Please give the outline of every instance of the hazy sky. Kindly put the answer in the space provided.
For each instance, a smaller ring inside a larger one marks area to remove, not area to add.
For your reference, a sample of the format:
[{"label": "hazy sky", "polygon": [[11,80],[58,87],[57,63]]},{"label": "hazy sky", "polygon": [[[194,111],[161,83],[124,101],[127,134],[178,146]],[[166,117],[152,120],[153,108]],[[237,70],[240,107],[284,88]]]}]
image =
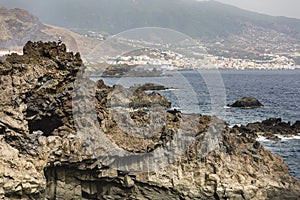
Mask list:
[{"label": "hazy sky", "polygon": [[[229,4],[248,10],[250,10],[261,13],[266,14],[277,16],[284,16],[298,18],[300,19],[300,0],[214,0],[220,2]],[[34,9],[34,5],[30,5],[30,0],[24,0],[18,2],[22,2],[24,8],[30,7]],[[52,3],[49,1],[39,0],[40,4]],[[14,5],[13,1],[11,0],[5,0],[6,4],[10,4]],[[3,1],[4,0],[0,0],[0,6]],[[72,2],[72,0],[68,1]],[[203,0],[199,0],[197,1],[201,1]],[[151,2],[150,0],[148,1]]]},{"label": "hazy sky", "polygon": [[298,18],[300,19],[300,0],[217,0],[217,1],[237,6],[238,7],[249,10],[266,14],[278,16],[284,16]]}]

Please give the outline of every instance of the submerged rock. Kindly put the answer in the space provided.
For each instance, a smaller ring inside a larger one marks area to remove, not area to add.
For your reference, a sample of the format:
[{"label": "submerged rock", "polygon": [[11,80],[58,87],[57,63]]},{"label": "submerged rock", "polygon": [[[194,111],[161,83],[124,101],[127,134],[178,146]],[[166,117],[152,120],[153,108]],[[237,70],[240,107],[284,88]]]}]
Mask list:
[{"label": "submerged rock", "polygon": [[[300,198],[300,181],[289,175],[287,167],[282,159],[266,150],[245,130],[230,129],[224,121],[212,116],[190,115],[175,111],[167,111],[168,104],[165,97],[157,93],[148,94],[142,91],[136,92],[119,86],[109,87],[100,80],[96,84],[83,76],[79,70],[82,64],[79,54],[68,53],[61,44],[36,42],[27,44],[24,56],[11,55],[0,64],[1,83],[0,100],[0,199],[7,199],[273,199],[279,197],[283,199]],[[125,102],[129,107],[119,107]],[[139,102],[137,96],[142,97]],[[264,122],[268,125],[272,122]]]},{"label": "submerged rock", "polygon": [[257,98],[249,97],[244,97],[238,100],[234,103],[230,105],[228,105],[229,107],[246,108],[252,108],[261,107],[265,106],[256,99]]}]

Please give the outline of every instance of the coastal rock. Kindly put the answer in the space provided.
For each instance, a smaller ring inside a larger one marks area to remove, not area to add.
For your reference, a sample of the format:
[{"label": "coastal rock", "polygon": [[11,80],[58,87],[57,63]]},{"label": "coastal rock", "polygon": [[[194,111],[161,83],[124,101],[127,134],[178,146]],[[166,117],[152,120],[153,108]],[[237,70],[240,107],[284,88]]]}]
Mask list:
[{"label": "coastal rock", "polygon": [[238,100],[234,103],[230,105],[228,105],[229,107],[246,108],[252,108],[265,106],[263,104],[259,102],[256,98],[250,97],[244,97]]},{"label": "coastal rock", "polygon": [[155,90],[166,90],[167,88],[165,86],[161,85],[157,85],[153,83],[146,83],[142,85],[135,85],[132,87],[137,89],[136,90],[144,91]]},{"label": "coastal rock", "polygon": [[[160,69],[155,68],[151,69],[148,67],[137,65],[119,64],[115,64],[111,65],[100,63],[101,64],[90,65],[87,71],[88,74],[92,76],[103,77],[108,77],[112,78],[112,77],[116,78],[127,77],[158,77],[163,75],[163,71]],[[98,70],[102,68],[103,70]]]},{"label": "coastal rock", "polygon": [[[168,108],[170,108],[171,104],[166,97],[156,92],[152,92],[147,94],[144,89],[134,87],[128,88],[124,88],[124,87],[120,85],[116,85],[111,88],[107,89],[111,92],[105,92],[109,95],[107,95],[107,99],[105,101],[107,106],[112,107],[121,107],[137,109],[140,108],[149,108],[157,106]],[[101,98],[100,96],[99,99]]]},{"label": "coastal rock", "polygon": [[271,140],[280,141],[281,139],[276,135],[281,135],[286,137],[290,137],[298,135],[300,132],[299,120],[292,124],[289,122],[283,122],[281,118],[271,118],[265,120],[261,122],[250,123],[245,126],[243,125],[239,127],[237,126],[236,126],[232,129],[235,129],[241,132],[244,132],[248,134],[253,136],[253,138],[257,138],[258,136],[262,136],[266,138]]},{"label": "coastal rock", "polygon": [[298,119],[292,126],[293,129],[298,130],[299,134],[300,132],[300,122]]},{"label": "coastal rock", "polygon": [[[34,42],[27,44],[24,56],[12,55],[0,63],[1,85],[0,100],[0,199],[7,199],[209,199],[273,199],[279,197],[283,199],[300,199],[300,181],[289,175],[288,169],[282,158],[272,154],[261,146],[247,131],[247,127],[241,130],[229,128],[226,122],[215,117],[197,114],[184,114],[176,110],[166,110],[169,104],[164,96],[158,93],[147,93],[120,86],[106,86],[102,80],[95,83],[82,75],[80,69],[82,64],[79,54],[68,53],[62,44]],[[276,121],[264,121],[264,126],[281,123]],[[130,106],[124,109],[124,103]],[[293,127],[299,127],[297,122]]]}]

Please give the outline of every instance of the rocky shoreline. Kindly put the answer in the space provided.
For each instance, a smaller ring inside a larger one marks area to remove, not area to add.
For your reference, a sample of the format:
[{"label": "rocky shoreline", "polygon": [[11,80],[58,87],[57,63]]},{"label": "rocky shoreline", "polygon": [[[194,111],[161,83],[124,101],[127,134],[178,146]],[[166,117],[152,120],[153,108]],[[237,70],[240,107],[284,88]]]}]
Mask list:
[{"label": "rocky shoreline", "polygon": [[[143,65],[137,65],[117,64],[111,65],[109,64],[104,63],[100,64],[90,65],[89,64],[87,74],[92,77],[112,78],[131,77],[159,77],[163,76],[163,72],[160,68],[149,65],[141,66]],[[148,69],[151,68],[152,67],[152,69]]]},{"label": "rocky shoreline", "polygon": [[246,125],[238,126],[234,126],[233,129],[234,130],[238,132],[243,132],[253,136],[255,138],[259,137],[257,136],[262,136],[270,140],[280,141],[281,139],[277,136],[280,135],[286,137],[300,136],[300,121],[296,121],[293,125],[289,122],[283,122],[281,118],[271,118],[260,122],[250,123]]},{"label": "rocky shoreline", "polygon": [[[259,125],[229,128],[226,122],[212,116],[183,114],[178,111],[168,111],[170,104],[165,97],[155,92],[148,94],[142,89],[127,89],[121,86],[107,86],[101,81],[94,83],[84,76],[82,62],[79,54],[68,53],[64,44],[35,42],[29,42],[24,46],[24,56],[13,54],[0,62],[1,88],[0,93],[0,199],[7,199],[211,199],[300,199],[300,181],[290,175],[287,167],[282,158],[273,154],[265,149],[255,139],[256,132],[266,131],[269,126],[275,131],[281,122],[266,121]],[[289,127],[299,128],[299,122]],[[126,108],[126,112],[119,111]]]}]

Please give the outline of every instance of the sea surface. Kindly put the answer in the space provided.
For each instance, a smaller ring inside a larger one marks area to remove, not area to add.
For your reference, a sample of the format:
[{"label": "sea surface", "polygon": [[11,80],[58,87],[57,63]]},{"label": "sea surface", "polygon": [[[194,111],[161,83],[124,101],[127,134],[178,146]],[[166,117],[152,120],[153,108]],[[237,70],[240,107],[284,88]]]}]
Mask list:
[{"label": "sea surface", "polygon": [[[180,110],[185,113],[197,113],[215,115],[225,120],[231,125],[239,125],[264,120],[268,118],[281,118],[285,121],[289,121],[293,124],[296,120],[300,120],[300,70],[276,70],[272,71],[254,70],[243,70],[239,71],[235,70],[188,70],[184,71],[173,71],[165,72],[165,76],[161,77],[133,77],[111,78],[103,78],[104,82],[109,85],[118,84],[129,87],[135,84],[154,83],[165,86],[170,89],[159,92],[167,96],[172,103],[173,108]],[[279,142],[269,141],[262,138],[259,141],[268,149],[274,153],[283,157],[289,168],[290,173],[294,176],[300,179],[300,137],[293,138],[284,138]],[[231,104],[236,100],[245,96],[251,96],[260,100],[265,106],[261,108],[249,109],[229,108],[226,104]]]}]

